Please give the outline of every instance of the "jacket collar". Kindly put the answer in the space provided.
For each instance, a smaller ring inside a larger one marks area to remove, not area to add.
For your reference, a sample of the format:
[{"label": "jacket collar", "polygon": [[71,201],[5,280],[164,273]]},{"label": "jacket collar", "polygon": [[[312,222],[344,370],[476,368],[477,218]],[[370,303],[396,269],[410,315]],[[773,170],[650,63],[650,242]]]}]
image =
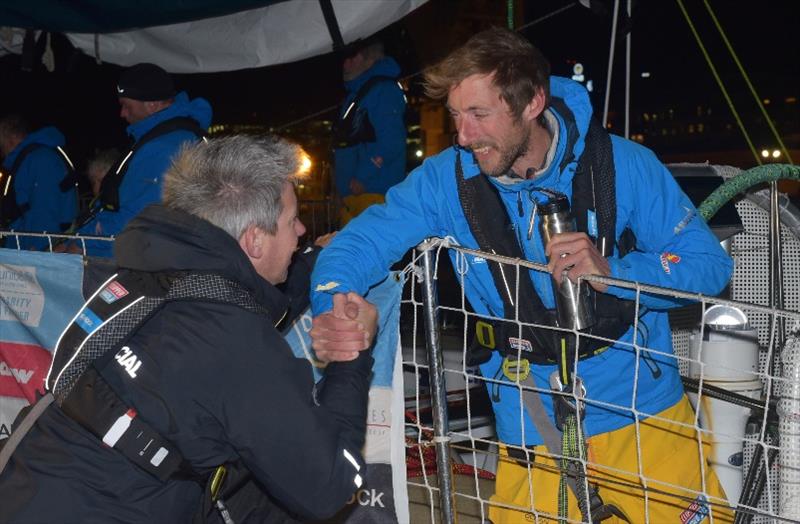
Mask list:
[{"label": "jacket collar", "polygon": [[223,230],[204,220],[190,214],[168,208],[160,204],[154,204],[146,208],[142,213],[132,220],[115,241],[114,254],[119,267],[148,272],[179,272],[186,271],[218,275],[236,282],[249,291],[256,301],[270,311],[273,319],[279,319],[288,308],[288,299],[278,290],[259,275],[235,239]]}]

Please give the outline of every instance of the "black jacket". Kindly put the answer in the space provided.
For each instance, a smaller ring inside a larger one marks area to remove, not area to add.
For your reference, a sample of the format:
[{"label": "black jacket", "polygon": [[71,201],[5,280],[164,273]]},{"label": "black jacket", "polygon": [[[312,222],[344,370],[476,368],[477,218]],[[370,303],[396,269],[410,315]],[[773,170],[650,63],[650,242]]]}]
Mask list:
[{"label": "black jacket", "polygon": [[[154,205],[135,218],[115,242],[118,266],[153,276],[153,282],[164,282],[164,276],[185,271],[217,274],[241,284],[270,314],[257,314],[231,304],[189,300],[167,303],[126,342],[143,362],[134,380],[120,366],[110,365],[100,371],[105,379],[160,435],[175,444],[195,471],[206,476],[218,465],[233,462],[245,465],[259,485],[284,507],[302,519],[324,518],[339,510],[355,490],[356,469],[345,455],[352,455],[364,472],[361,455],[365,434],[366,407],[372,358],[366,351],[354,362],[328,365],[323,385],[316,393],[307,361],[296,359],[275,326],[290,308],[286,297],[258,275],[236,241],[221,230],[198,218]],[[143,522],[147,524],[189,522],[199,506],[202,488],[196,480],[169,480],[164,484],[138,468],[115,450],[107,447],[53,404],[24,438],[0,479],[0,522],[33,523]],[[308,280],[303,271],[293,273],[294,277]]]}]

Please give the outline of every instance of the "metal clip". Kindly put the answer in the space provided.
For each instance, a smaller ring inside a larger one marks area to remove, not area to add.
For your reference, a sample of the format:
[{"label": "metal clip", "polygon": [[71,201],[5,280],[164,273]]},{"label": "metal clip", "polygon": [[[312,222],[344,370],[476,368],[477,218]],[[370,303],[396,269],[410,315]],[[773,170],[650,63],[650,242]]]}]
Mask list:
[{"label": "metal clip", "polygon": [[551,390],[555,392],[553,400],[554,410],[556,425],[559,430],[563,431],[563,423],[567,416],[577,414],[579,422],[583,420],[585,416],[585,402],[582,401],[586,396],[586,389],[581,378],[573,376],[573,382],[571,386],[564,386],[561,381],[558,372],[554,371],[550,376],[550,384]]}]

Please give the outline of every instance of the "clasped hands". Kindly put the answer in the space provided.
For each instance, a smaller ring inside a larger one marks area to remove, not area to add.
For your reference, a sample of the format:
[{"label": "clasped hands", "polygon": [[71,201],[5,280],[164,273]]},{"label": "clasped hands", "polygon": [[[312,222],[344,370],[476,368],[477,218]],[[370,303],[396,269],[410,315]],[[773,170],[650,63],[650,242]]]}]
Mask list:
[{"label": "clasped hands", "polygon": [[323,362],[342,362],[351,361],[357,358],[360,351],[370,348],[374,339],[377,329],[378,313],[376,307],[354,292],[338,293],[333,296],[333,309],[313,318],[310,334],[315,352],[318,359]]}]

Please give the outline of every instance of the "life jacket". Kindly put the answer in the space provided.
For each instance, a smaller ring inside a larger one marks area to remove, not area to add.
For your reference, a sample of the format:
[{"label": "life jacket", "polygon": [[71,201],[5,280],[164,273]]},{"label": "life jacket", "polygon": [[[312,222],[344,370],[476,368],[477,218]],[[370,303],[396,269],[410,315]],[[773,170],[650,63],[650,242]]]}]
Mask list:
[{"label": "life jacket", "polygon": [[332,146],[336,149],[350,147],[363,143],[374,143],[376,139],[374,128],[369,118],[368,112],[360,106],[362,100],[375,85],[385,82],[396,83],[402,92],[402,86],[393,77],[382,75],[377,75],[370,78],[361,86],[343,114],[335,121],[332,127]]},{"label": "life jacket", "polygon": [[[593,336],[578,336],[570,330],[553,330],[530,325],[557,326],[555,310],[546,310],[524,267],[518,271],[504,271],[500,263],[489,261],[489,268],[503,303],[505,321],[478,321],[475,326],[477,343],[484,348],[470,363],[483,363],[491,357],[491,350],[497,350],[515,361],[520,354],[523,359],[540,364],[559,364],[562,370],[572,370],[575,359],[591,358],[609,346],[610,342],[619,339],[632,325],[635,315],[635,303],[604,293],[593,293],[596,323],[580,333]],[[572,184],[572,209],[578,231],[590,233],[589,215],[593,213],[597,220],[596,243],[603,251],[603,256],[610,256],[616,243],[621,257],[632,250],[635,243],[632,232],[627,229],[619,239],[615,238],[616,216],[615,171],[610,136],[600,124],[592,118],[586,140],[585,149],[579,160]],[[482,251],[519,259],[525,258],[498,190],[483,173],[465,180],[459,152],[456,157],[456,176],[460,202],[471,231]],[[571,146],[578,137],[572,113],[562,99],[554,98],[550,104],[567,122],[567,152],[558,167],[562,170],[574,159]],[[568,375],[561,380],[566,384],[571,381]],[[517,289],[520,300],[514,300]],[[523,324],[521,330],[516,320]],[[517,280],[517,274],[525,275]]]},{"label": "life jacket", "polygon": [[[38,149],[51,147],[46,145],[37,143],[31,143],[24,147],[18,154],[4,177],[0,172],[0,228],[7,228],[15,221],[29,211],[31,206],[28,202],[22,203],[18,202],[14,185],[14,179],[23,162],[29,154]],[[59,191],[64,193],[77,186],[77,176],[73,164],[62,147],[54,147],[66,169],[66,175],[59,183]],[[66,224],[60,224],[60,231],[70,226]]]},{"label": "life jacket", "polygon": [[195,119],[188,117],[175,117],[164,121],[153,127],[138,140],[129,151],[122,155],[112,166],[102,180],[99,195],[101,209],[114,212],[119,211],[120,205],[120,199],[119,190],[129,165],[130,158],[147,143],[157,138],[176,131],[187,131],[192,133],[199,139],[207,138],[207,133],[198,123]]}]

